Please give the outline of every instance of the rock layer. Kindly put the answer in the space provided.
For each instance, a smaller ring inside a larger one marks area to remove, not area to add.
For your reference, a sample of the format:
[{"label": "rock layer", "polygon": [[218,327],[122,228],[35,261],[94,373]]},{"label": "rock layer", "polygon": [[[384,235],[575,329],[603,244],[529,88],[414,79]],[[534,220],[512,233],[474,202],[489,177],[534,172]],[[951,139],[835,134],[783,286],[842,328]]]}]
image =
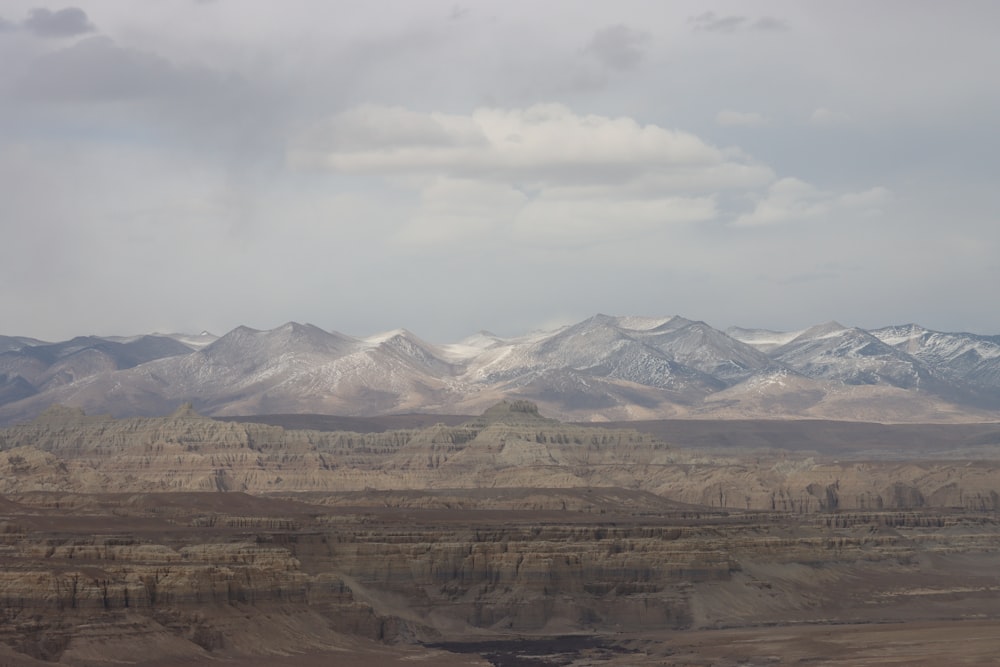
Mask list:
[{"label": "rock layer", "polygon": [[199,416],[188,405],[166,418],[112,419],[56,407],[32,422],[0,431],[0,494],[33,491],[240,491],[260,494],[305,491],[508,488],[568,488],[613,487],[644,490],[675,501],[727,509],[814,512],[924,508],[957,508],[972,511],[1000,510],[1000,464],[991,461],[839,462],[771,451],[750,458],[677,449],[639,431],[576,426],[541,417],[533,403],[502,403],[466,424],[374,433],[299,431],[252,423],[220,422]]},{"label": "rock layer", "polygon": [[424,645],[586,634],[604,641],[585,648],[589,664],[659,664],[620,637],[723,627],[996,618],[1000,593],[994,568],[1000,548],[997,463],[968,461],[838,462],[784,452],[759,452],[744,458],[675,448],[638,431],[578,427],[543,418],[532,403],[503,402],[465,424],[373,433],[299,431],[273,426],[212,421],[186,407],[167,418],[118,420],[56,407],[33,422],[0,432],[0,664],[203,664],[222,658],[248,664],[308,652],[331,662],[357,651],[384,657],[382,664],[447,664],[447,655]]},{"label": "rock layer", "polygon": [[664,630],[774,624],[932,619],[957,614],[995,614],[998,589],[994,566],[1000,543],[1000,527],[992,516],[952,512],[879,512],[802,515],[662,507],[656,513],[629,510],[637,492],[607,490],[590,509],[496,510],[388,507],[364,493],[343,494],[335,507],[226,493],[84,495],[28,492],[4,501],[0,593],[4,614],[0,642],[21,657],[83,666],[114,660],[139,663],[150,652],[179,661],[337,648],[350,637],[387,642],[419,642],[588,632],[599,636]]}]

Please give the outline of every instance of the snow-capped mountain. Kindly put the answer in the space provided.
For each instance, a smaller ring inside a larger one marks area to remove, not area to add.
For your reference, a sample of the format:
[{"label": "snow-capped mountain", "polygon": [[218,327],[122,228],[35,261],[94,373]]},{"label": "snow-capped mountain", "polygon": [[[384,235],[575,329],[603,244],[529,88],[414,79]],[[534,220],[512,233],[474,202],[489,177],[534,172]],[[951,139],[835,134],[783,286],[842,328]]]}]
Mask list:
[{"label": "snow-capped mountain", "polygon": [[623,381],[677,392],[690,391],[706,394],[725,386],[717,379],[673,360],[670,354],[645,343],[643,339],[649,331],[628,329],[621,326],[616,318],[603,315],[598,315],[534,341],[508,346],[501,354],[493,355],[483,364],[472,363],[476,378],[485,383],[514,382],[525,384],[542,374],[555,370],[572,371],[595,377]]},{"label": "snow-capped mountain", "polygon": [[124,341],[91,336],[74,338],[68,341],[57,343],[45,343],[28,339],[6,339],[28,341],[22,347],[8,350],[0,354],[0,378],[6,377],[12,383],[17,377],[30,384],[34,393],[40,392],[100,373],[126,369],[157,359],[187,354],[191,353],[191,348],[166,337],[150,335],[135,337]]},{"label": "snow-capped mountain", "polygon": [[25,337],[13,337],[0,335],[0,353],[22,350],[27,347],[44,344],[43,341]]},{"label": "snow-capped mountain", "polygon": [[874,385],[883,384],[904,388],[917,388],[922,381],[930,380],[930,372],[914,358],[880,340],[871,334],[858,328],[846,327],[834,321],[806,329],[790,341],[770,351],[771,358],[791,369],[810,378],[832,380],[851,385]]},{"label": "snow-capped mountain", "polygon": [[887,327],[871,331],[871,334],[883,342],[913,357],[943,377],[964,382],[986,389],[1000,387],[1000,336],[985,336],[967,333],[946,333],[929,330],[914,324]]},{"label": "snow-capped mountain", "polygon": [[803,331],[783,332],[761,329],[749,329],[737,327],[730,327],[724,332],[730,337],[751,346],[764,354],[768,354],[774,349],[790,342],[802,333]]},{"label": "snow-capped mountain", "polygon": [[700,321],[693,321],[677,316],[658,326],[642,333],[641,338],[645,343],[667,355],[672,359],[723,381],[728,385],[738,383],[775,366],[774,362],[758,350]]},{"label": "snow-capped mountain", "polygon": [[555,417],[590,420],[677,417],[810,417],[885,421],[1000,420],[1000,336],[934,332],[912,324],[868,331],[831,322],[795,332],[732,328],[725,332],[683,317],[619,317],[598,315],[568,327],[508,339],[482,331],[456,343],[432,345],[404,328],[360,338],[292,322],[265,332],[241,326],[218,338],[208,333],[105,338],[81,337],[58,343],[0,336],[0,423],[31,417],[55,402],[118,415],[162,414],[187,401],[206,414],[253,414],[293,412],[363,415],[407,412],[474,413],[503,397],[525,397],[540,403]]}]

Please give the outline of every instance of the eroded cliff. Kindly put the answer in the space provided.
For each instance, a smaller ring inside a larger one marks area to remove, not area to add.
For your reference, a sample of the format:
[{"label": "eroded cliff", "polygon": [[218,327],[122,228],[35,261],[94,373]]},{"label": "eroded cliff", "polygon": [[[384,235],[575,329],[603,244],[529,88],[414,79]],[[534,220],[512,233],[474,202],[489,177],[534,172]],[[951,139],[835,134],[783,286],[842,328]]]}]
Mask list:
[{"label": "eroded cliff", "polygon": [[752,456],[710,455],[673,447],[638,431],[573,426],[541,417],[532,403],[502,403],[466,424],[374,433],[303,431],[250,423],[219,422],[199,416],[186,406],[167,418],[116,419],[90,416],[65,408],[53,408],[32,422],[0,431],[0,494],[30,491],[241,491],[258,494],[312,491],[433,489],[618,487],[646,490],[672,500],[727,509],[809,512],[922,508],[952,508],[992,512],[1000,508],[1000,465],[994,461],[820,461],[786,451]]},{"label": "eroded cliff", "polygon": [[[1000,544],[1000,528],[992,516],[954,512],[882,512],[799,515],[764,512],[727,512],[667,505],[638,491],[592,490],[591,506],[558,509],[567,496],[556,489],[549,509],[479,509],[407,506],[363,493],[345,493],[331,506],[226,493],[110,494],[23,493],[4,500],[0,513],[2,551],[0,644],[15,657],[73,665],[141,663],[150,655],[175,661],[331,650],[357,639],[409,646],[447,641],[586,633],[598,636],[665,630],[783,624],[935,619],[957,614],[994,615],[999,586],[993,569]],[[492,501],[512,507],[525,498],[523,490],[495,490]]]}]

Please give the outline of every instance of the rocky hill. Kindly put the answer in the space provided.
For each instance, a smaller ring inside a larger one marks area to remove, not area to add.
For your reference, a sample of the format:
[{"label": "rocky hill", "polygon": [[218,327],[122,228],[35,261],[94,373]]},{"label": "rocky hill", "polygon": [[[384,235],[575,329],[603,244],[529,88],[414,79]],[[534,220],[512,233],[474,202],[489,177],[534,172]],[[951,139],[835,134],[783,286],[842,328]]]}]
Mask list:
[{"label": "rocky hill", "polygon": [[51,344],[17,336],[0,338],[0,424],[33,418],[55,403],[120,417],[167,414],[186,401],[205,414],[221,416],[278,413],[313,413],[362,416],[408,413],[477,414],[502,398],[523,398],[540,404],[548,413],[567,420],[589,421],[670,418],[813,418],[889,422],[997,421],[1000,417],[1000,337],[936,332],[911,324],[868,331],[831,322],[793,333],[733,328],[725,332],[682,317],[645,318],[598,315],[559,330],[506,339],[483,332],[455,344],[434,345],[403,329],[361,339],[292,322],[267,332],[240,326],[222,337],[158,335],[129,338],[82,338]]}]

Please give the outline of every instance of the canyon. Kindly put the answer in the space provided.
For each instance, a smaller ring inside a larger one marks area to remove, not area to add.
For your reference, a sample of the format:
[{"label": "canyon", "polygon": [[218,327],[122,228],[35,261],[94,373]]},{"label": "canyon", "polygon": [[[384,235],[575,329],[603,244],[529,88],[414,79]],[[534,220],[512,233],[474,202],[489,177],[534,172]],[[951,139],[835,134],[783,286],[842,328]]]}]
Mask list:
[{"label": "canyon", "polygon": [[[688,421],[673,438],[660,437],[664,423],[615,428],[555,421],[527,401],[512,398],[479,415],[405,428],[402,416],[388,421],[394,428],[357,431],[285,428],[281,425],[209,419],[185,405],[167,417],[114,419],[56,405],[32,421],[0,430],[0,599],[0,663],[13,665],[338,664],[544,665],[783,664],[805,658],[821,664],[883,664],[887,656],[921,664],[986,664],[997,653],[1000,581],[994,568],[1000,547],[1000,450],[994,425],[940,425],[907,453],[910,432],[852,426],[835,438],[836,426],[799,424],[745,425],[742,441]],[[948,455],[947,444],[961,441],[973,456]],[[328,418],[286,417],[322,426]],[[865,436],[894,445],[874,450]],[[793,427],[786,440],[765,435]]]}]

